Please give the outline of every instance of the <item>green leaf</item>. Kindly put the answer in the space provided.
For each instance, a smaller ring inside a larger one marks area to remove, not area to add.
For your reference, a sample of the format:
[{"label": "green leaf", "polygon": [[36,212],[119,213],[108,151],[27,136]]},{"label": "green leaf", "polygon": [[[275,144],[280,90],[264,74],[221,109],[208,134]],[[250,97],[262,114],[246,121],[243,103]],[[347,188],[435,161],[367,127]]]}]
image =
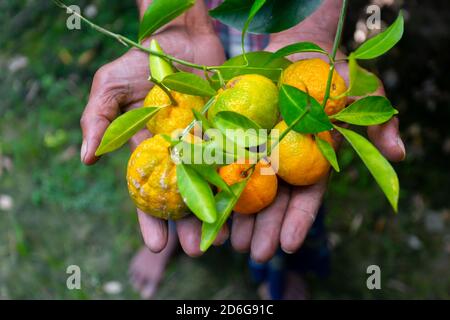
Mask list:
[{"label": "green leaf", "polygon": [[281,114],[285,122],[289,125],[292,123],[306,110],[307,106],[310,106],[310,112],[298,123],[293,128],[293,130],[300,133],[318,133],[332,129],[332,125],[327,116],[324,110],[317,100],[310,96],[306,93],[290,85],[283,84],[281,87],[279,97],[279,102]]},{"label": "green leaf", "polygon": [[319,149],[324,156],[329,162],[336,172],[340,172],[340,170],[336,154],[334,149],[330,144],[328,141],[322,139],[317,135],[315,135],[315,140]]},{"label": "green leaf", "polygon": [[379,86],[380,82],[378,78],[372,73],[360,67],[357,62],[355,58],[351,56],[349,59],[349,69],[350,87],[347,93],[348,96],[363,96],[375,92]]},{"label": "green leaf", "polygon": [[208,81],[204,79],[197,75],[191,73],[185,72],[178,72],[167,76],[163,79],[162,84],[168,88],[176,91],[182,93],[199,96],[213,96],[217,93],[210,85]]},{"label": "green leaf", "polygon": [[191,211],[202,221],[212,223],[216,221],[217,213],[214,196],[208,183],[191,167],[182,163],[176,165],[177,184],[181,195],[184,201]]},{"label": "green leaf", "polygon": [[217,187],[218,188],[224,190],[224,191],[232,194],[233,193],[231,189],[228,184],[224,181],[217,171],[217,165],[197,164],[193,164],[188,166],[192,167],[200,176],[201,176],[210,183]]},{"label": "green leaf", "polygon": [[[199,114],[204,115],[214,103],[215,101],[215,97],[211,97],[205,104],[202,108],[201,112],[197,114]],[[183,130],[182,135],[184,136],[188,134],[194,127],[195,125],[195,121],[193,121]],[[191,109],[193,112],[195,118],[196,113],[198,113]]]},{"label": "green leaf", "polygon": [[172,0],[168,1],[164,0],[153,0],[145,12],[139,27],[139,33],[138,38],[140,42],[145,38],[151,35],[157,30],[180,15],[186,11],[195,4],[195,0]]},{"label": "green leaf", "polygon": [[159,134],[170,144],[170,147],[174,147],[175,146],[180,142],[179,139],[172,138],[172,137],[166,134],[162,133],[163,134]]},{"label": "green leaf", "polygon": [[115,119],[107,128],[100,144],[95,153],[96,157],[117,149],[127,142],[131,137],[144,127],[146,124],[162,107],[142,107],[127,112]]},{"label": "green leaf", "polygon": [[[174,73],[174,71],[171,64],[162,58],[149,54],[149,62],[151,77],[155,79],[160,82],[167,76]],[[164,53],[162,49],[156,39],[152,39],[150,45],[150,50],[160,53]]]},{"label": "green leaf", "polygon": [[[274,33],[282,31],[292,27],[296,25],[315,11],[322,2],[322,0],[267,0],[260,10],[259,9],[248,27],[248,31],[254,33]],[[225,0],[221,5],[210,11],[210,15],[223,23],[242,31],[253,7],[255,2],[254,0]]]},{"label": "green leaf", "polygon": [[[190,143],[184,140],[177,143],[173,150],[172,155],[176,158],[177,162],[181,162],[185,164],[196,164],[219,165],[226,163],[233,162],[238,158],[233,154],[228,154],[227,150],[222,149],[226,146],[226,142],[213,140],[206,141],[202,143]],[[225,141],[225,137],[216,129],[211,129],[219,134],[219,140],[223,138]],[[239,150],[241,154],[245,155],[249,152],[245,150]],[[210,131],[206,132],[210,134]],[[230,151],[236,151],[234,149]]]},{"label": "green leaf", "polygon": [[291,44],[284,47],[280,49],[275,52],[271,59],[281,58],[284,57],[288,56],[292,54],[304,52],[315,52],[325,54],[329,54],[323,49],[317,45],[311,42],[299,42],[297,43]]},{"label": "green leaf", "polygon": [[194,109],[192,109],[193,114],[196,121],[201,123],[201,125],[203,133],[207,130],[211,128],[212,128],[212,124],[209,121],[205,116],[205,115],[198,111]]},{"label": "green leaf", "polygon": [[215,115],[214,119],[214,123],[215,127],[221,131],[227,138],[236,143],[240,146],[244,147],[251,147],[258,146],[266,142],[267,135],[260,135],[260,131],[261,127],[257,124],[245,116],[235,112],[231,111],[221,111]]},{"label": "green leaf", "polygon": [[[255,52],[245,53],[249,64],[244,68],[241,67],[246,64],[246,62],[243,55],[236,56],[226,61],[223,65],[228,67],[220,70],[225,82],[233,78],[233,77],[245,74],[257,74],[265,76],[275,82],[278,82],[282,71],[292,63],[287,58],[281,58],[271,59],[274,53],[262,51]],[[220,83],[216,74],[211,77],[213,84],[216,89],[220,88]],[[230,68],[235,66],[238,68]]]},{"label": "green leaf", "polygon": [[399,181],[396,173],[390,164],[370,142],[360,135],[350,130],[342,128],[343,127],[334,126],[345,138],[351,145],[356,152],[360,157],[386,196],[393,208],[397,213],[399,193]]},{"label": "green leaf", "polygon": [[198,164],[205,163],[204,155],[205,153],[204,151],[208,143],[191,143],[185,140],[181,140],[173,147],[172,154],[173,159],[178,160],[175,162],[181,162],[186,165],[191,164]]},{"label": "green leaf", "polygon": [[244,58],[246,61],[247,64],[248,62],[246,58],[245,43],[245,38],[249,25],[257,13],[262,7],[265,4],[266,0],[254,0],[253,4],[250,10],[249,15],[244,25],[241,35],[241,48]]},{"label": "green leaf", "polygon": [[202,223],[202,231],[200,247],[201,251],[205,252],[212,244],[216,238],[220,230],[230,215],[239,198],[245,187],[248,180],[246,179],[230,186],[232,190],[232,193],[229,193],[222,191],[216,194],[215,199],[216,203],[217,217],[216,221],[213,223]]},{"label": "green leaf", "polygon": [[386,98],[382,96],[370,96],[363,98],[356,101],[338,113],[331,116],[331,118],[351,124],[366,126],[375,125],[384,123],[390,119],[394,115],[398,113],[398,111],[392,107],[390,101]]},{"label": "green leaf", "polygon": [[372,59],[382,55],[393,47],[402,37],[404,30],[404,19],[402,13],[400,12],[399,16],[393,24],[387,29],[383,32],[365,42],[350,55],[357,59]]},{"label": "green leaf", "polygon": [[242,30],[242,43],[244,40],[244,38],[250,24],[254,18],[256,14],[260,11],[263,5],[265,4],[266,0],[254,0],[254,1],[250,9],[250,11],[246,21]]}]

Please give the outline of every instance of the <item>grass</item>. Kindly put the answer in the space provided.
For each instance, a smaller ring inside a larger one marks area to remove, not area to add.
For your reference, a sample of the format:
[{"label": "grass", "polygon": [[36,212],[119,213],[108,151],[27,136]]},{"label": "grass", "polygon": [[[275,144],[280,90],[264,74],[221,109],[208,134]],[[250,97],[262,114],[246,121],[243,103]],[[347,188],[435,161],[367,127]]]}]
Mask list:
[{"label": "grass", "polygon": [[[69,32],[65,27],[65,15],[50,2],[17,1],[0,4],[0,20],[5,21],[6,31],[1,34],[0,77],[0,196],[12,197],[12,207],[0,209],[0,298],[11,299],[19,298],[74,299],[138,298],[128,283],[128,262],[142,243],[133,206],[128,197],[124,177],[128,151],[125,147],[111,156],[104,156],[98,165],[89,168],[80,163],[78,153],[81,141],[79,119],[87,98],[91,78],[98,67],[123,53],[125,49],[118,44],[87,29]],[[440,108],[437,114],[421,109],[421,100],[408,99],[401,89],[390,93],[402,113],[404,134],[412,157],[397,167],[402,185],[400,212],[395,216],[380,191],[357,157],[346,147],[340,152],[340,161],[344,174],[334,175],[326,200],[329,211],[327,218],[334,270],[329,278],[323,280],[308,274],[313,298],[441,298],[450,299],[449,239],[450,219],[448,204],[448,153],[444,153],[437,136],[445,137],[445,124],[427,121],[430,117],[445,118]],[[246,265],[247,256],[233,253],[228,247],[211,249],[203,258],[191,259],[180,253],[170,264],[157,298],[200,298],[243,299],[256,297],[255,285],[250,282]],[[97,0],[93,2],[99,11],[94,20],[108,27],[132,36],[137,28],[134,3],[123,4]],[[382,290],[369,291],[366,287],[366,267],[372,264],[380,265],[382,273]],[[82,273],[82,290],[66,289],[66,267],[73,264],[80,266]],[[111,282],[121,283],[121,290],[115,294],[108,293],[104,285]],[[12,70],[11,65],[24,58],[28,62],[23,68]],[[419,135],[410,127],[422,123]],[[385,67],[388,60],[380,61],[381,75]],[[80,7],[86,7],[89,1],[79,1]],[[416,139],[428,139],[425,147]],[[405,112],[407,106],[418,112]],[[398,59],[394,52],[391,59]]]}]

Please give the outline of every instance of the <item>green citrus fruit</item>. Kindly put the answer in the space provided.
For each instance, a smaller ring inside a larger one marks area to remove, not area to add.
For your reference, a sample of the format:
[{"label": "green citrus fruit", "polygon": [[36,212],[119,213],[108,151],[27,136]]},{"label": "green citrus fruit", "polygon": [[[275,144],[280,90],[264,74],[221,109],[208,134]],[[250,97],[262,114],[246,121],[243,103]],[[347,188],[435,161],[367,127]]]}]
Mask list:
[{"label": "green citrus fruit", "polygon": [[220,90],[217,96],[214,105],[208,110],[208,117],[211,121],[217,113],[223,111],[232,111],[243,115],[256,123],[264,129],[271,129],[277,122],[279,116],[278,99],[278,91],[276,85],[269,79],[263,76],[255,74],[248,74],[235,77],[228,81],[224,89]]}]

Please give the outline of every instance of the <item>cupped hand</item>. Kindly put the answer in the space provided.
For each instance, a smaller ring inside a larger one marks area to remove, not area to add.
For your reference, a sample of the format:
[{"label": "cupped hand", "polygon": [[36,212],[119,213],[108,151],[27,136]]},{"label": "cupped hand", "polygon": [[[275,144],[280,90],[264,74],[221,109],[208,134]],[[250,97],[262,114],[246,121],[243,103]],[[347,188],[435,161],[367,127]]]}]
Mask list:
[{"label": "cupped hand", "polygon": [[[324,194],[327,188],[328,176],[313,185],[302,187],[294,187],[281,183],[275,201],[267,208],[256,215],[243,215],[234,213],[231,231],[231,244],[237,251],[244,252],[250,251],[251,257],[258,262],[265,262],[272,258],[279,246],[287,253],[293,253],[299,249],[314,221],[321,205]],[[368,127],[368,136],[373,143],[388,160],[396,162],[405,159],[405,148],[399,134],[399,123],[396,117],[384,124]],[[309,38],[296,40],[298,41],[313,41],[326,50],[331,51],[332,41],[320,39],[316,40]],[[272,41],[266,49],[268,51],[275,51],[292,42],[285,42],[281,36],[282,41]],[[337,70],[348,83],[348,67],[346,63],[341,63],[336,66]],[[300,54],[289,57],[294,61],[307,58],[324,57],[316,54]],[[338,142],[342,139],[337,133],[333,131],[334,139]],[[382,84],[376,95],[384,95]],[[343,54],[339,52],[337,59],[344,58]]]},{"label": "cupped hand", "polygon": [[[81,124],[83,139],[81,150],[81,161],[88,165],[93,164],[99,159],[94,155],[106,129],[113,120],[121,113],[133,108],[141,106],[146,95],[153,85],[148,80],[149,75],[148,58],[147,54],[137,49],[130,49],[126,54],[114,61],[105,65],[98,70],[94,77],[88,102],[81,118]],[[183,15],[161,29],[153,37],[158,41],[165,52],[178,58],[199,64],[208,65],[221,65],[225,59],[224,50],[214,31],[203,1],[197,1],[196,5]],[[166,247],[168,235],[167,221],[155,218],[137,210],[141,230],[144,241],[148,248],[154,252],[158,252]],[[201,254],[199,247],[201,226],[199,221],[192,216],[180,220],[176,222],[179,239],[182,246],[186,253],[192,256],[196,256]],[[150,132],[143,130],[132,138],[130,143],[132,150],[143,140],[150,137]],[[216,241],[220,243],[224,241],[222,233]],[[149,45],[150,38],[143,43]]]}]

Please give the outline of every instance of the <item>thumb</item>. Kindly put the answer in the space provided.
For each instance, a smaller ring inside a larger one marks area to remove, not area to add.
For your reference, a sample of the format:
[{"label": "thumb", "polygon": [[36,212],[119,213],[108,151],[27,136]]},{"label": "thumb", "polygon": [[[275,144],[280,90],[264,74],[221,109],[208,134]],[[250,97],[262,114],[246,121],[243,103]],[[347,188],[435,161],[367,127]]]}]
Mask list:
[{"label": "thumb", "polygon": [[81,125],[83,136],[83,142],[81,150],[81,161],[89,165],[95,163],[99,158],[95,156],[95,152],[100,143],[104,133],[109,125],[117,116],[120,112],[121,107],[132,105],[142,101],[152,86],[147,80],[149,75],[148,66],[148,56],[139,50],[132,49],[116,60],[100,68],[95,74],[92,85],[89,100],[81,119]]},{"label": "thumb", "polygon": [[98,70],[94,77],[88,102],[80,121],[82,131],[83,139],[80,155],[82,162],[88,165],[95,163],[99,158],[95,156],[95,152],[101,141],[103,135],[109,125],[119,113],[119,108],[120,102],[127,93],[127,87],[116,83],[111,76],[109,65],[105,65]]}]

